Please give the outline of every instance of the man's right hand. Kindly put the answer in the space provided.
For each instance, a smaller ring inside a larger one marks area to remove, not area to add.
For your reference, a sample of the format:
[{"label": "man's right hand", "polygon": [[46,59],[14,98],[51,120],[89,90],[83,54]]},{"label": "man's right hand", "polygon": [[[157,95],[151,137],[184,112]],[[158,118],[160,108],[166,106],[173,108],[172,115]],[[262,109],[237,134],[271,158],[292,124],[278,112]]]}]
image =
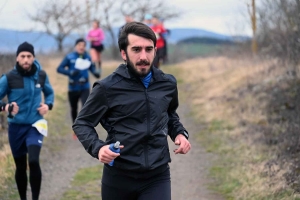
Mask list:
[{"label": "man's right hand", "polygon": [[74,71],[73,69],[70,73],[70,74],[72,77],[77,76],[80,72],[80,70],[76,69]]},{"label": "man's right hand", "polygon": [[6,104],[5,109],[6,112],[8,113],[9,112],[8,109],[10,105],[13,105],[13,109],[11,113],[12,115],[16,115],[18,113],[19,109],[19,107],[16,102],[12,102],[11,104]]},{"label": "man's right hand", "polygon": [[[117,157],[120,156],[120,153],[116,153],[112,151],[109,149],[109,145],[106,145],[104,146],[100,149],[98,155],[100,163],[101,162],[105,164],[108,164],[109,163]],[[122,146],[121,144],[120,149],[124,148],[123,144]]]},{"label": "man's right hand", "polygon": [[101,74],[99,70],[95,70],[95,72],[93,74],[95,77],[99,79],[101,76]]}]

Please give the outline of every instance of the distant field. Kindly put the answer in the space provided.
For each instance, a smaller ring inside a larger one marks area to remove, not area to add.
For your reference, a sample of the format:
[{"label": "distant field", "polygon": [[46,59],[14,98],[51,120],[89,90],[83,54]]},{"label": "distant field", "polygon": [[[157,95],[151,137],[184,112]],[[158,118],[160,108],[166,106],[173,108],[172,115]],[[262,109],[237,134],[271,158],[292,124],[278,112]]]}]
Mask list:
[{"label": "distant field", "polygon": [[[212,44],[198,44],[195,43],[191,44],[169,44],[168,47],[168,63],[172,64],[181,62],[188,59],[200,57],[205,57],[213,55],[219,54],[223,49],[228,47],[227,45],[217,44],[216,45]],[[102,54],[104,60],[112,60],[119,59],[122,63],[121,56],[117,55],[117,57],[113,57],[112,55],[111,48],[107,48],[103,53],[103,56]]]},{"label": "distant field", "polygon": [[176,63],[180,62],[184,60],[198,57],[202,57],[211,55],[215,55],[216,53],[220,52],[224,45],[219,45],[199,44],[171,44],[169,45],[168,46],[168,54],[169,62],[172,63]]}]

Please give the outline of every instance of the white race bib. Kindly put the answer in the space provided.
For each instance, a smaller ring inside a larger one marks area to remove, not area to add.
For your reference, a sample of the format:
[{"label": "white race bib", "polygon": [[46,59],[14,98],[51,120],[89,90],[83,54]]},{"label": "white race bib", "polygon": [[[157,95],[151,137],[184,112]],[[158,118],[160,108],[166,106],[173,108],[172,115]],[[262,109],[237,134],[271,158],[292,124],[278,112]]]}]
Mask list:
[{"label": "white race bib", "polygon": [[38,130],[38,132],[45,136],[47,136],[48,132],[48,128],[47,121],[45,119],[41,119],[37,121],[33,124],[31,125],[34,127]]},{"label": "white race bib", "polygon": [[89,60],[80,58],[77,58],[75,64],[75,68],[79,70],[84,70],[89,68],[91,64],[91,62]]}]

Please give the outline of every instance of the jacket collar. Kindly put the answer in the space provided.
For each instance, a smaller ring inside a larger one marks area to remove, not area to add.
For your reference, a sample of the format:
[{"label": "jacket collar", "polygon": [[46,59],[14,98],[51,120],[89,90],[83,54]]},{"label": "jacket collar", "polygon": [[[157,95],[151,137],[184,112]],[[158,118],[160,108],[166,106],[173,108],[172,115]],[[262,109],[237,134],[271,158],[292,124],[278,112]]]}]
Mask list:
[{"label": "jacket collar", "polygon": [[74,51],[73,54],[77,57],[82,57],[83,59],[87,57],[87,55],[86,57],[87,53],[86,51],[82,54],[80,54],[76,51]]},{"label": "jacket collar", "polygon": [[[30,75],[32,77],[35,79],[37,79],[38,75],[38,73],[42,68],[40,63],[35,59],[33,63],[33,64],[36,69],[34,74]],[[18,73],[22,76],[24,76],[24,74],[20,74],[20,73],[17,69],[17,65],[16,67],[17,63],[14,67],[14,69],[16,72],[17,73]]]},{"label": "jacket collar", "polygon": [[[137,79],[132,73],[131,74],[126,64],[122,64],[116,69],[115,73],[125,78],[130,79]],[[164,73],[160,70],[155,67],[152,67],[152,78],[156,81],[165,80],[164,75]]]}]

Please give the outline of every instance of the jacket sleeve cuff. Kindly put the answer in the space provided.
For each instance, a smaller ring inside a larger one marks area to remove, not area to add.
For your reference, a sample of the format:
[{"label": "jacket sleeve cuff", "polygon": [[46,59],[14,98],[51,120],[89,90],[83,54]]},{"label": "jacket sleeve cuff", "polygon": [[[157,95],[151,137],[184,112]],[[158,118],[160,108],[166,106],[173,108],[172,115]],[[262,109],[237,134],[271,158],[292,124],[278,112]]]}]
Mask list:
[{"label": "jacket sleeve cuff", "polygon": [[0,112],[5,111],[5,108],[7,104],[2,102],[0,102]]},{"label": "jacket sleeve cuff", "polygon": [[52,110],[53,106],[53,104],[51,103],[49,103],[45,105],[48,105],[49,110]]},{"label": "jacket sleeve cuff", "polygon": [[99,140],[100,141],[96,141],[98,142],[96,143],[94,148],[93,148],[91,153],[90,154],[91,156],[97,159],[99,159],[99,155],[98,157],[100,149],[104,146],[105,146],[105,142],[103,142]]},{"label": "jacket sleeve cuff", "polygon": [[186,130],[181,134],[183,135],[187,138],[185,139],[189,139],[189,135],[187,131]]},{"label": "jacket sleeve cuff", "polygon": [[186,137],[187,141],[188,140],[189,136],[188,132],[185,130],[181,133],[178,133]]}]

